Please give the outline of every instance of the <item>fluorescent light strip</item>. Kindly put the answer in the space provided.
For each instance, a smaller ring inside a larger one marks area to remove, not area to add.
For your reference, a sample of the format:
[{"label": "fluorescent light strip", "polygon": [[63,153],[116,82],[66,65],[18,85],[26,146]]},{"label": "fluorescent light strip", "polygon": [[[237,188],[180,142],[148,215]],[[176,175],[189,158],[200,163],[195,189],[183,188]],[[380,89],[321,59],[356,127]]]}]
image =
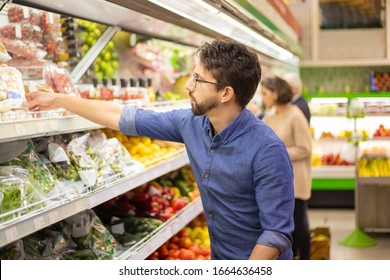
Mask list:
[{"label": "fluorescent light strip", "polygon": [[348,102],[348,98],[313,98],[309,101],[313,104],[327,104],[342,103],[346,103]]},{"label": "fluorescent light strip", "polygon": [[212,13],[214,14],[218,14],[220,11],[214,7],[207,3],[201,0],[192,0],[202,6],[208,10]]},{"label": "fluorescent light strip", "polygon": [[[173,0],[168,1],[166,0],[148,0],[151,2],[178,15],[188,19],[211,30],[215,31],[221,34],[251,47],[262,53],[282,61],[290,63],[294,65],[298,65],[299,59],[295,55],[272,42],[241,23],[225,14],[218,11],[219,10],[201,0],[185,1],[180,1],[180,3]],[[199,7],[199,5],[206,9],[202,13],[202,14],[206,13],[208,20],[196,18]],[[216,20],[214,15],[218,15],[220,19],[223,19],[223,23],[224,30],[220,29],[221,25],[219,26],[212,22]],[[188,3],[187,8],[193,7],[193,13],[179,9],[183,3]],[[225,31],[231,34],[226,34]]]},{"label": "fluorescent light strip", "polygon": [[386,97],[381,98],[375,97],[366,97],[364,98],[357,98],[358,101],[363,102],[376,102],[385,103],[390,102],[390,98]]}]

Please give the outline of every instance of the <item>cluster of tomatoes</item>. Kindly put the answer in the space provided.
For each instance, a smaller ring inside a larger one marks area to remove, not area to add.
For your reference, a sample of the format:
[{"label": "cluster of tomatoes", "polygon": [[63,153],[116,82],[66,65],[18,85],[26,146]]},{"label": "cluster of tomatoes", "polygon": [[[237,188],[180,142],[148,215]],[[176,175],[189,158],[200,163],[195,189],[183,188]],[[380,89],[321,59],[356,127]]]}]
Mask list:
[{"label": "cluster of tomatoes", "polygon": [[200,245],[196,243],[191,239],[190,233],[187,229],[183,229],[172,237],[159,248],[154,252],[146,259],[151,260],[210,260],[210,249]]}]

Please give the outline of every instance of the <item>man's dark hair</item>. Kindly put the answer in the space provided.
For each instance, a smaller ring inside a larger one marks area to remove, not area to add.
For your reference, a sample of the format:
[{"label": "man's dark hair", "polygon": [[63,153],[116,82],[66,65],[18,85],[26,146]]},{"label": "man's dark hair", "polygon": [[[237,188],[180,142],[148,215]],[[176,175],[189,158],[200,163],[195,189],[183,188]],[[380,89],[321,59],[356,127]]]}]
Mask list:
[{"label": "man's dark hair", "polygon": [[240,106],[245,107],[253,97],[259,84],[261,77],[261,67],[256,53],[246,48],[244,45],[228,39],[217,39],[210,43],[203,43],[201,47],[198,50],[200,62],[213,76],[221,86],[217,86],[217,90],[221,90],[226,86],[230,86],[234,89],[236,97],[236,101]]},{"label": "man's dark hair", "polygon": [[290,102],[293,96],[293,92],[292,89],[288,83],[284,80],[278,77],[272,77],[264,79],[261,83],[261,87],[262,86],[276,93],[277,95],[276,103],[281,104],[286,104]]}]

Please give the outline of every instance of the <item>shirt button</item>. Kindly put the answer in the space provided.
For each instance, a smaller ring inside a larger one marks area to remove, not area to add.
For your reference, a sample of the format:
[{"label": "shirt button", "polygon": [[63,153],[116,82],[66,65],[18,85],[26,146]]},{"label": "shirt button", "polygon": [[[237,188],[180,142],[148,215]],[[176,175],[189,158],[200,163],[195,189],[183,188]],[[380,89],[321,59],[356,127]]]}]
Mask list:
[{"label": "shirt button", "polygon": [[210,153],[213,154],[214,153],[214,149],[210,149]]},{"label": "shirt button", "polygon": [[205,173],[204,176],[206,178],[208,178],[209,174],[207,173]]},{"label": "shirt button", "polygon": [[209,217],[212,218],[213,216],[212,212],[211,214],[210,212]]}]

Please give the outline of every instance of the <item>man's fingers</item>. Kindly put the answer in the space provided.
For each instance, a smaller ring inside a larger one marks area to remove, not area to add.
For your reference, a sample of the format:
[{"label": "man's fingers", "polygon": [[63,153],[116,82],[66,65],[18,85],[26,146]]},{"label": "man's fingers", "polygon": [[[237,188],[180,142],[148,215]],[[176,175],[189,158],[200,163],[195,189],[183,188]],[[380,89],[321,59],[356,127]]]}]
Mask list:
[{"label": "man's fingers", "polygon": [[29,100],[31,101],[26,101],[24,104],[31,110],[32,108],[37,107],[37,102],[33,100]]},{"label": "man's fingers", "polygon": [[27,92],[25,95],[26,100],[31,101],[29,100],[33,100],[36,96],[36,93],[34,92]]}]

